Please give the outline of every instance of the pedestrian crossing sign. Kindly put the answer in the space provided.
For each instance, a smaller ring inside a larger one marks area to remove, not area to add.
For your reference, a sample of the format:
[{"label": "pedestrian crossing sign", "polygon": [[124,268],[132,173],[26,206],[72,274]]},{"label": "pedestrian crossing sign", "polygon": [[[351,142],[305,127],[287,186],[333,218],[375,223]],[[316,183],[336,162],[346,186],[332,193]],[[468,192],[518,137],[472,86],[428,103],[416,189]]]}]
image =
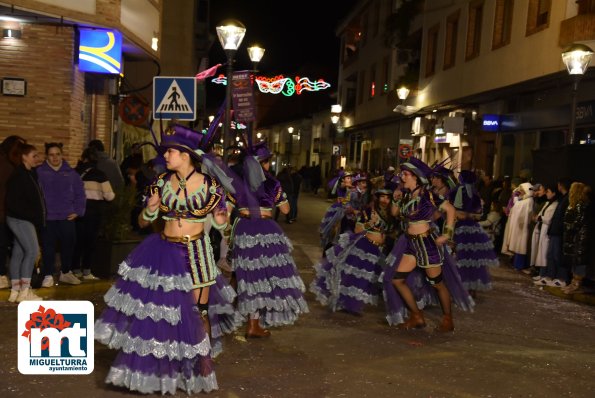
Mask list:
[{"label": "pedestrian crossing sign", "polygon": [[171,120],[172,119],[191,121],[196,120],[196,79],[193,77],[171,77],[155,76],[153,83],[153,114],[155,119]]}]

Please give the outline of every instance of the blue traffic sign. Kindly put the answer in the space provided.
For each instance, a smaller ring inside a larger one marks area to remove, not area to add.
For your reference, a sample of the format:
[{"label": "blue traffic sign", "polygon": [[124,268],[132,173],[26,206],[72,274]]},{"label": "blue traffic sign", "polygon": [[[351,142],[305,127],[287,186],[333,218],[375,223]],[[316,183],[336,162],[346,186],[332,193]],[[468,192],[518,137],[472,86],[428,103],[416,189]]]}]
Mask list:
[{"label": "blue traffic sign", "polygon": [[154,76],[153,93],[153,114],[155,119],[171,120],[172,119],[191,121],[196,120],[196,79],[193,77],[166,77]]}]

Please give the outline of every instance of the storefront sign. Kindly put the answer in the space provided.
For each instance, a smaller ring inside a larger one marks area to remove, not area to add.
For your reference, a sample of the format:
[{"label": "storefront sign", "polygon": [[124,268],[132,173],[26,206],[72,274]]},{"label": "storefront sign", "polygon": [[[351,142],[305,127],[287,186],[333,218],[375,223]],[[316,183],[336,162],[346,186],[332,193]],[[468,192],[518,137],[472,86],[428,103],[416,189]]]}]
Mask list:
[{"label": "storefront sign", "polygon": [[79,51],[78,58],[80,71],[110,74],[120,74],[122,69],[121,65],[122,61],[122,35],[117,31],[97,29],[87,29],[81,28],[79,31]]},{"label": "storefront sign", "polygon": [[483,115],[482,126],[482,130],[485,131],[491,131],[496,132],[500,130],[500,115],[489,114],[485,114]]}]

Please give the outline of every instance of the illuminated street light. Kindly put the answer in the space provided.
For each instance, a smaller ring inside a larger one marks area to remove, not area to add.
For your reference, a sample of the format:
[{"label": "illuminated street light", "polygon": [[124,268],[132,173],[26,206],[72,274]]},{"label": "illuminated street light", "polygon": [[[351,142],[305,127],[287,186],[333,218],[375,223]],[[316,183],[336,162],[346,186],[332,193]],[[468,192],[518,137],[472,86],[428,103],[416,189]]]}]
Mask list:
[{"label": "illuminated street light", "polygon": [[569,143],[574,145],[575,141],[576,108],[577,104],[577,94],[579,81],[589,65],[593,52],[591,48],[582,44],[573,44],[562,53],[562,59],[570,75],[574,77],[573,82],[571,100],[571,117],[569,129]]},{"label": "illuminated street light", "polygon": [[261,60],[265,52],[265,49],[257,45],[253,45],[247,49],[249,56],[249,57],[253,64],[253,68],[256,73],[257,69],[258,64]]},{"label": "illuminated street light", "polygon": [[295,129],[291,126],[287,128],[289,129],[288,130],[289,134],[293,134],[294,130]]},{"label": "illuminated street light", "polygon": [[404,86],[397,89],[397,94],[399,99],[403,101],[406,100],[410,92],[410,90]]},{"label": "illuminated street light", "polygon": [[233,70],[233,65],[235,54],[241,43],[246,32],[245,26],[240,22],[236,20],[225,20],[216,27],[217,35],[221,45],[225,52],[227,57],[227,74],[226,97],[226,101],[225,118],[223,126],[224,150],[224,162],[227,163],[227,153],[226,148],[229,147],[230,140],[231,108],[231,85]]}]

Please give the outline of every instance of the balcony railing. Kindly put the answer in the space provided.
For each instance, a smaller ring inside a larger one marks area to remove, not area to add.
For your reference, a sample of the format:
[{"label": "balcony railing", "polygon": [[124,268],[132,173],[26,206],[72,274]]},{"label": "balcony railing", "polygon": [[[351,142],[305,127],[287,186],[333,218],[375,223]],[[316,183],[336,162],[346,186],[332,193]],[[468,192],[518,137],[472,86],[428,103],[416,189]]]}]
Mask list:
[{"label": "balcony railing", "polygon": [[594,12],[589,14],[582,14],[562,21],[560,29],[559,43],[560,47],[565,47],[574,42],[579,42],[584,41],[595,40],[595,16]]}]

